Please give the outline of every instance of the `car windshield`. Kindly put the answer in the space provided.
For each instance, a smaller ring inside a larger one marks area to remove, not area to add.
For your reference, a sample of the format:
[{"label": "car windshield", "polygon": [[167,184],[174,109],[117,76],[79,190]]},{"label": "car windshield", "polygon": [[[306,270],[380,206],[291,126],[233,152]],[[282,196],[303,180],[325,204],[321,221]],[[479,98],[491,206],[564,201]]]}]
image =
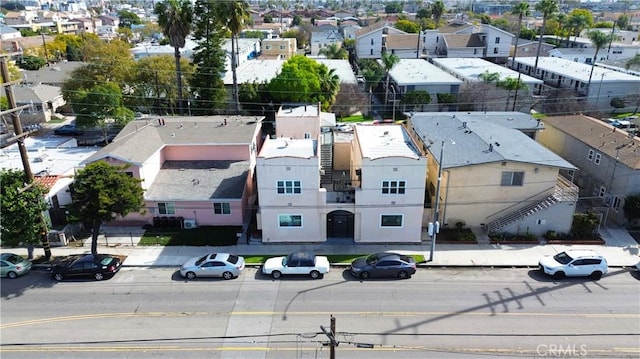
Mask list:
[{"label": "car windshield", "polygon": [[562,264],[567,264],[573,260],[574,259],[565,252],[562,252],[554,256],[554,259],[558,262]]},{"label": "car windshield", "polygon": [[206,255],[202,257],[195,262],[195,265],[198,266],[202,264],[208,257],[208,255]]}]

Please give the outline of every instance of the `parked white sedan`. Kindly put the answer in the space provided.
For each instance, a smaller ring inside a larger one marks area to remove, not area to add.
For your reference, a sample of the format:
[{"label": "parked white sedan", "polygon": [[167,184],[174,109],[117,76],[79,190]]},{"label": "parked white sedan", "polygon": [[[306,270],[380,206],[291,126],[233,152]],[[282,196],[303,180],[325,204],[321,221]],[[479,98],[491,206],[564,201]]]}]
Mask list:
[{"label": "parked white sedan", "polygon": [[262,272],[267,275],[271,275],[274,279],[278,279],[283,275],[309,275],[312,279],[317,279],[330,271],[330,265],[327,257],[323,256],[317,256],[312,253],[306,252],[295,252],[297,253],[292,253],[287,256],[269,258],[264,264],[262,268]]}]

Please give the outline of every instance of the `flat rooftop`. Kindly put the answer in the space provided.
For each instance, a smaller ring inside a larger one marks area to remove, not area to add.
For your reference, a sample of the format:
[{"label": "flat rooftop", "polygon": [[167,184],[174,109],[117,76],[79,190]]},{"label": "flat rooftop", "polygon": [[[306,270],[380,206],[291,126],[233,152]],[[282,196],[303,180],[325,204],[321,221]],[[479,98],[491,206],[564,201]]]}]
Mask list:
[{"label": "flat rooftop", "polygon": [[390,71],[390,76],[400,85],[415,85],[438,84],[462,85],[463,81],[457,78],[423,59],[401,59]]},{"label": "flat rooftop", "polygon": [[355,131],[361,151],[363,157],[373,160],[381,158],[392,157],[402,157],[406,158],[419,159],[421,155],[414,143],[404,129],[403,125],[392,124],[390,125],[355,125]]},{"label": "flat rooftop", "polygon": [[516,71],[510,69],[479,58],[434,58],[432,60],[436,66],[452,74],[458,78],[468,81],[480,81],[479,76],[485,72],[494,73],[498,73],[501,81],[509,77],[516,79],[520,76],[520,80],[524,83],[529,84],[542,84],[543,81],[527,75],[520,74]]}]

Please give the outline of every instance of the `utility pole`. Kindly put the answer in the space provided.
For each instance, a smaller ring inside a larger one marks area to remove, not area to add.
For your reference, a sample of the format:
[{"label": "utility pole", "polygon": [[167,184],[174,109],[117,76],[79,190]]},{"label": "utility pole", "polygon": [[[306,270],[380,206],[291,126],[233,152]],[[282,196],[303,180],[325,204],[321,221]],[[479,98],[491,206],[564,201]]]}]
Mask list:
[{"label": "utility pole", "polygon": [[338,343],[335,338],[336,328],[336,322],[335,318],[331,314],[330,319],[330,329],[328,330],[323,326],[321,325],[320,327],[324,334],[328,337],[330,346],[330,359],[335,359],[335,350],[338,345],[339,345],[339,341]]},{"label": "utility pole", "polygon": [[[14,128],[15,136],[19,150],[26,178],[27,186],[23,191],[28,189],[33,186],[34,176],[31,170],[26,146],[24,142],[25,135],[22,130],[22,127],[18,113],[24,108],[17,106],[13,90],[13,85],[21,81],[11,81],[8,65],[8,56],[2,56],[0,65],[2,77],[2,85],[5,89],[5,93],[7,98],[9,110],[2,113],[9,113],[12,119],[12,124]],[[51,257],[50,244],[48,238],[48,227],[43,213],[41,211],[40,216],[40,231],[41,239],[45,255],[47,262]]]}]

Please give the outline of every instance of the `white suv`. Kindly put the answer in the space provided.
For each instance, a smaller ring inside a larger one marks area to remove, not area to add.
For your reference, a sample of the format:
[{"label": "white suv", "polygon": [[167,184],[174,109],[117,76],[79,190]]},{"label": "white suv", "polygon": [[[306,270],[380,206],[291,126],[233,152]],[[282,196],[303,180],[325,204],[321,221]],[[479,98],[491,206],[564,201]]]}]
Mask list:
[{"label": "white suv", "polygon": [[561,278],[565,276],[589,276],[596,281],[609,271],[606,259],[601,255],[591,250],[568,250],[552,256],[545,256],[539,262],[539,268],[547,274],[557,278]]}]

